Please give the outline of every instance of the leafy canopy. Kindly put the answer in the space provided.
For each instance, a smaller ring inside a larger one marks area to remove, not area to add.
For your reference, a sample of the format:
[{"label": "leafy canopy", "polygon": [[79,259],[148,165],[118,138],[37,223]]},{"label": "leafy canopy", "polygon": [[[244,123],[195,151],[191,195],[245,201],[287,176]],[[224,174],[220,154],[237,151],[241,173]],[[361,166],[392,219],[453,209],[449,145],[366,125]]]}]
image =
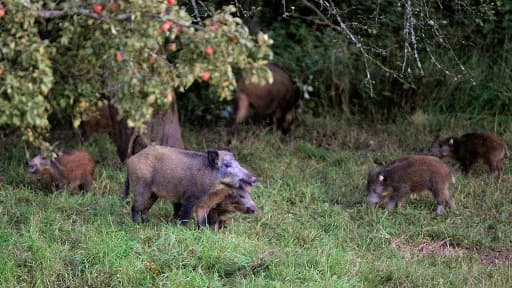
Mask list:
[{"label": "leafy canopy", "polygon": [[50,127],[48,116],[54,112],[73,115],[73,123],[75,127],[96,107],[104,104],[106,98],[119,109],[120,116],[128,118],[128,125],[142,133],[145,124],[155,112],[168,108],[175,99],[175,91],[184,91],[195,81],[207,81],[218,93],[219,99],[228,99],[236,85],[233,69],[238,69],[253,82],[260,83],[271,81],[272,76],[266,65],[272,54],[270,47],[272,40],[262,33],[252,37],[239,18],[232,16],[234,9],[231,5],[211,13],[208,19],[194,19],[174,1],[97,1],[93,3],[86,1],[32,1],[4,0],[0,5],[0,98],[0,126],[18,127],[22,130],[24,139],[40,146],[47,145],[45,138]]}]

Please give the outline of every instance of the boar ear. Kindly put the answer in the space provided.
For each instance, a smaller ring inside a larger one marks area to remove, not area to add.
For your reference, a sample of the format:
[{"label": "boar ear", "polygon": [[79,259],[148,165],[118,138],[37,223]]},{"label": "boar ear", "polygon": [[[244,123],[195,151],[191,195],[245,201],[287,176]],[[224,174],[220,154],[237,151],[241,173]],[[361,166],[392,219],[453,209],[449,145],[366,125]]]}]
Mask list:
[{"label": "boar ear", "polygon": [[219,153],[218,151],[214,150],[207,150],[208,163],[211,168],[215,168],[218,167]]},{"label": "boar ear", "polygon": [[453,145],[454,141],[453,137],[452,139],[451,137],[449,140],[449,145]]}]

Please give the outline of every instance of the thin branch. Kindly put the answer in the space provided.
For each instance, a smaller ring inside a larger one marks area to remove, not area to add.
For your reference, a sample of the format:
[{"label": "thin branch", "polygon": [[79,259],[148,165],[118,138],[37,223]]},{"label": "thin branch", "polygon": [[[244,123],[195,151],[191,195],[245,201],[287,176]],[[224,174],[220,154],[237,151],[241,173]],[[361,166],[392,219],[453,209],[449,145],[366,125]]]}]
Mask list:
[{"label": "thin branch", "polygon": [[[331,27],[331,28],[340,32],[346,33],[359,50],[363,57],[363,61],[365,66],[366,72],[366,77],[370,91],[370,95],[374,96],[372,83],[371,76],[368,63],[368,59],[377,65],[382,69],[387,72],[391,74],[396,78],[401,79],[401,75],[392,70],[388,68],[378,61],[369,55],[366,51],[364,47],[359,41],[355,35],[350,31],[345,24],[341,19],[338,14],[339,13],[334,13],[337,19],[338,25],[335,25],[328,20],[324,14],[320,11],[312,4],[307,1],[308,0],[303,0],[304,4],[311,8],[322,20],[321,23],[319,20],[317,23],[325,25]],[[330,6],[334,9],[334,5],[331,0]]]},{"label": "thin branch", "polygon": [[[79,15],[100,20],[110,20],[125,21],[132,20],[135,14],[131,13],[126,13],[118,14],[114,16],[106,16],[92,12],[86,9],[79,9],[71,11],[43,9],[38,9],[38,16],[44,18],[58,18],[70,16],[75,15]],[[188,28],[192,28],[200,30],[204,29],[201,25],[190,24],[171,18],[167,17],[163,17],[158,14],[141,14],[142,17],[151,19],[156,20],[168,20],[180,26]]]},{"label": "thin branch", "polygon": [[[405,3],[406,7],[406,22],[404,26],[406,41],[409,40],[411,43],[412,41],[414,57],[416,61],[418,67],[422,76],[424,73],[422,65],[418,55],[416,37],[414,30],[414,25],[416,22],[415,17],[414,19],[413,14],[410,0],[409,0]],[[410,46],[406,42],[406,47]]]},{"label": "thin branch", "polygon": [[201,21],[200,20],[200,16],[198,8],[195,0],[191,0],[191,3],[193,7],[194,13],[194,17],[197,22]]}]

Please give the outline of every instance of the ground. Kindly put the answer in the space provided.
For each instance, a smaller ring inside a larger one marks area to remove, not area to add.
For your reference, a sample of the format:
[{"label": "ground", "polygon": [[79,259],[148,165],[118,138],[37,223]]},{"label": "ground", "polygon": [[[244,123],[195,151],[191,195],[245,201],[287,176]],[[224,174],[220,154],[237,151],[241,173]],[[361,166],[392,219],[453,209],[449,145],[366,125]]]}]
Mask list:
[{"label": "ground", "polygon": [[[223,287],[227,286],[270,287],[381,287],[478,286],[511,287],[512,197],[511,160],[505,160],[505,175],[500,184],[488,175],[486,168],[481,164],[467,177],[457,174],[457,184],[450,189],[457,207],[440,217],[435,214],[435,204],[429,192],[408,200],[402,209],[389,213],[382,209],[371,209],[365,203],[366,174],[380,162],[406,155],[427,151],[436,132],[445,135],[477,130],[496,131],[512,144],[512,134],[501,120],[477,121],[424,114],[420,122],[413,117],[405,117],[394,124],[372,124],[333,116],[315,117],[303,115],[287,139],[280,141],[273,134],[252,126],[244,126],[232,148],[240,162],[258,176],[260,183],[253,191],[253,198],[261,210],[258,215],[237,215],[231,218],[229,227],[219,232],[176,226],[171,220],[172,206],[161,200],[150,210],[150,223],[135,225],[131,222],[130,205],[118,202],[126,173],[107,137],[98,137],[84,147],[99,162],[93,191],[83,195],[65,190],[49,193],[39,180],[26,172],[25,151],[16,145],[17,139],[3,139],[0,146],[4,152],[0,165],[0,264],[0,285],[7,287],[107,287],[170,287]],[[184,126],[184,138],[188,148],[196,150],[225,146],[226,128],[201,129]],[[78,141],[67,134],[60,142],[67,148],[79,148]],[[455,169],[456,163],[447,161]]]}]

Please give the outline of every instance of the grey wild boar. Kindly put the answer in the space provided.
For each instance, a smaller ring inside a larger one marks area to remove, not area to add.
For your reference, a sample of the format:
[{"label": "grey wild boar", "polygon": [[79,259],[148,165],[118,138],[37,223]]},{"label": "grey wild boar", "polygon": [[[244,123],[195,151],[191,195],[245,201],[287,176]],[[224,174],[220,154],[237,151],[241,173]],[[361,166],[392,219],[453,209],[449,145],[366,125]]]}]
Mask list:
[{"label": "grey wild boar", "polygon": [[231,186],[218,182],[214,187],[211,193],[216,193],[227,194],[222,201],[210,209],[207,215],[207,222],[212,230],[218,230],[226,227],[227,219],[228,215],[238,212],[244,214],[253,214],[258,212],[258,209],[251,196],[250,189],[236,189]]},{"label": "grey wild boar", "polygon": [[449,157],[455,160],[459,163],[461,169],[464,174],[468,173],[473,165],[482,160],[489,168],[491,175],[499,177],[500,179],[503,173],[503,162],[506,152],[506,144],[501,138],[494,134],[482,133],[468,133],[458,137],[448,137],[437,141],[435,140],[431,150],[432,154],[440,158]]},{"label": "grey wild boar", "polygon": [[173,217],[182,224],[186,224],[190,219],[193,213],[196,215],[197,224],[202,227],[207,225],[206,220],[209,210],[223,200],[232,191],[228,189],[221,189],[215,190],[214,186],[219,182],[237,189],[246,190],[256,182],[256,177],[241,166],[230,151],[222,150],[209,150],[205,153],[185,150],[163,146],[154,145],[146,148],[133,156],[126,161],[127,171],[127,176],[123,198],[127,197],[131,189],[134,195],[134,200],[132,208],[132,220],[137,223],[141,217],[143,222],[148,221],[148,212],[157,199],[162,198],[166,199],[172,203],[174,208]]},{"label": "grey wild boar", "polygon": [[246,118],[250,107],[252,107],[255,115],[261,117],[271,117],[274,121],[277,127],[283,134],[287,134],[291,128],[295,118],[295,107],[298,103],[300,99],[299,92],[294,86],[292,81],[288,75],[282,68],[275,64],[269,64],[268,67],[272,73],[273,77],[273,82],[261,86],[256,84],[246,83],[245,77],[239,77],[237,80],[238,87],[235,93],[235,103],[234,107],[235,119],[234,123],[231,129],[231,138],[235,135],[237,126]]},{"label": "grey wild boar", "polygon": [[448,190],[450,183],[455,181],[451,172],[450,168],[437,157],[430,156],[416,155],[397,159],[368,173],[367,188],[367,201],[370,206],[376,206],[383,198],[389,198],[386,207],[390,211],[397,207],[401,207],[410,194],[419,193],[429,189],[432,193],[437,205],[437,214],[440,215],[445,212],[445,203],[450,208],[454,208],[455,206]]},{"label": "grey wild boar", "polygon": [[58,157],[51,159],[46,159],[39,155],[30,160],[28,163],[29,172],[42,175],[49,178],[53,187],[64,188],[62,187],[67,186],[71,189],[79,188],[81,190],[90,190],[94,180],[95,162],[87,152],[83,151],[71,151],[61,153]]}]

